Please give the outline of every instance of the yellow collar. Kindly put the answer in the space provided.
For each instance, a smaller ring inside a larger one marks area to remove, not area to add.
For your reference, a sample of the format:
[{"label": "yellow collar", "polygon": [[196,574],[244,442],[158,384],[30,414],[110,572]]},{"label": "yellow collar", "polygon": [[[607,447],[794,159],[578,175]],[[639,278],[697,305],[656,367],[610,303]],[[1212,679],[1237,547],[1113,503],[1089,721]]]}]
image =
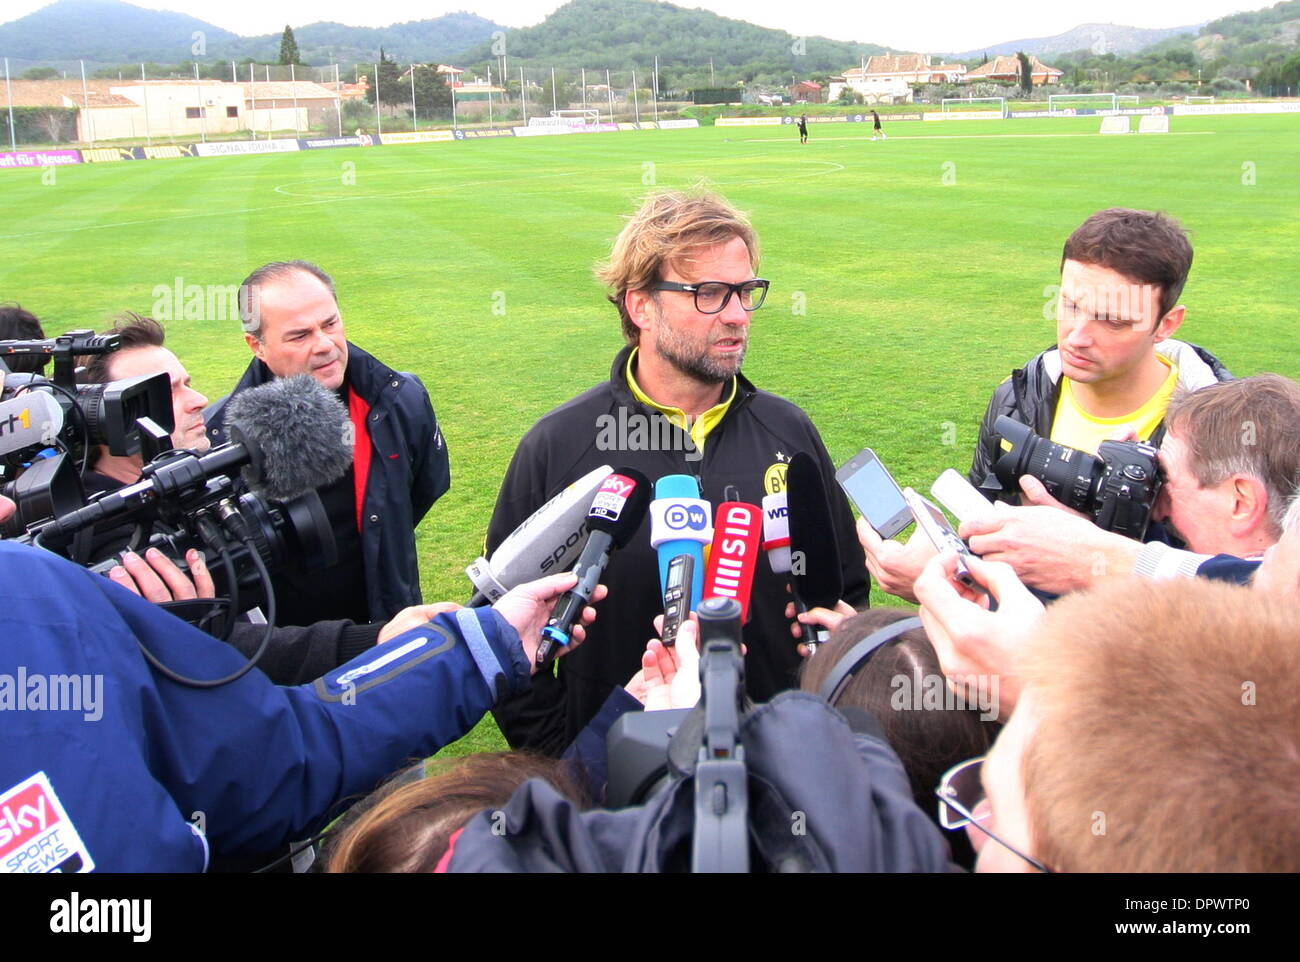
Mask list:
[{"label": "yellow collar", "polygon": [[625,375],[630,390],[638,401],[659,412],[672,423],[688,433],[697,449],[702,453],[707,436],[721,421],[736,395],[738,384],[736,376],[731,379],[731,388],[724,400],[696,417],[692,424],[689,417],[680,409],[659,404],[651,398],[639,387],[633,372],[639,347],[632,350],[628,358]]}]

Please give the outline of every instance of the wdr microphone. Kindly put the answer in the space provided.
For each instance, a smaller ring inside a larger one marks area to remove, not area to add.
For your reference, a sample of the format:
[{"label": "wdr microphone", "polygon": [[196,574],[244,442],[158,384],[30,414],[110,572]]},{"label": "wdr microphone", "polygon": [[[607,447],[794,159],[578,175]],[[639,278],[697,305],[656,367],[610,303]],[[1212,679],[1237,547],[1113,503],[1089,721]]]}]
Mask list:
[{"label": "wdr microphone", "polygon": [[627,544],[639,528],[645,516],[650,498],[650,483],[644,474],[632,468],[620,467],[606,477],[591,504],[587,517],[587,526],[591,534],[573,570],[578,577],[578,583],[557,601],[552,617],[542,631],[536,660],[538,664],[544,663],[553,645],[567,646],[571,640],[573,624],[579,620],[583,607],[588,603],[613,552]]},{"label": "wdr microphone", "polygon": [[28,391],[0,404],[0,457],[42,445],[47,446],[53,444],[64,423],[63,409],[52,395],[43,391]]},{"label": "wdr microphone", "polygon": [[[791,580],[798,611],[814,607],[834,608],[843,595],[843,576],[832,517],[821,473],[812,457],[803,451],[792,456],[787,471],[787,489],[791,558]],[[803,625],[810,653],[829,638],[829,633],[822,627]]]},{"label": "wdr microphone", "polygon": [[703,597],[705,561],[703,547],[712,541],[713,533],[710,523],[711,507],[708,501],[701,498],[698,480],[693,475],[680,474],[661,477],[655,484],[655,498],[649,505],[651,516],[651,546],[657,550],[661,595],[667,591],[669,563],[679,554],[690,554],[694,561],[691,595],[693,606]]},{"label": "wdr microphone", "polygon": [[480,557],[464,570],[477,590],[469,602],[470,607],[494,603],[512,588],[549,574],[565,570],[568,561],[577,557],[585,545],[588,534],[586,519],[594,497],[614,468],[603,464],[569,485],[539,508],[506,537],[488,559]]},{"label": "wdr microphone", "polygon": [[738,602],[741,608],[741,622],[748,621],[750,597],[763,530],[762,512],[757,506],[739,501],[727,501],[718,506],[714,527],[715,535],[710,551],[704,586],[704,598],[729,598]]},{"label": "wdr microphone", "polygon": [[762,503],[763,529],[763,549],[767,554],[771,570],[776,574],[788,574],[791,569],[791,562],[787,495],[785,491],[764,496]]}]

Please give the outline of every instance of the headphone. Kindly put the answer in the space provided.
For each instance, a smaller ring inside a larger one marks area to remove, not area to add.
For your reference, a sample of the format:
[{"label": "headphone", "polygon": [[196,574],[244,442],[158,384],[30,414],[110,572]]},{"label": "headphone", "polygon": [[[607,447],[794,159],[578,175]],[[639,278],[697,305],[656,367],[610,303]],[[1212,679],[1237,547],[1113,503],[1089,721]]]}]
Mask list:
[{"label": "headphone", "polygon": [[875,631],[854,645],[834,666],[820,687],[818,693],[824,700],[833,705],[859,669],[867,663],[877,650],[910,630],[923,627],[921,618],[915,616],[899,620]]}]

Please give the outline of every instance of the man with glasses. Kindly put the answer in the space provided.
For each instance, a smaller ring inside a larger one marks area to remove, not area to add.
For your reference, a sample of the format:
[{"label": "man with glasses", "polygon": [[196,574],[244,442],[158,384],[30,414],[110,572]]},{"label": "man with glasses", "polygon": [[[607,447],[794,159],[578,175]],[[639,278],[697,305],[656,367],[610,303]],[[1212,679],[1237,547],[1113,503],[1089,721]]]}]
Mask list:
[{"label": "man with glasses", "polygon": [[[848,503],[833,482],[834,468],[818,433],[804,412],[789,402],[754,387],[741,373],[753,313],[762,306],[770,284],[756,275],[759,240],[747,220],[721,197],[663,191],[650,196],[621,232],[600,275],[619,314],[626,345],[614,360],[610,378],[542,417],[520,442],[501,488],[486,540],[489,553],[539,506],[579,477],[603,464],[632,466],[653,479],[687,473],[699,479],[703,497],[714,505],[732,498],[760,505],[764,495],[784,490],[785,467],[795,452],[806,451],[818,460],[835,521],[847,601],[865,603],[869,586]],[[589,643],[560,665],[558,678],[539,673],[532,693],[498,707],[497,719],[512,746],[557,753],[594,717],[610,691],[638,669],[654,616],[663,610],[655,551],[650,547],[648,520],[629,545],[613,557],[602,578],[611,594]],[[756,701],[793,686],[799,660],[783,611],[786,585],[760,560],[746,631],[746,683]]]}]

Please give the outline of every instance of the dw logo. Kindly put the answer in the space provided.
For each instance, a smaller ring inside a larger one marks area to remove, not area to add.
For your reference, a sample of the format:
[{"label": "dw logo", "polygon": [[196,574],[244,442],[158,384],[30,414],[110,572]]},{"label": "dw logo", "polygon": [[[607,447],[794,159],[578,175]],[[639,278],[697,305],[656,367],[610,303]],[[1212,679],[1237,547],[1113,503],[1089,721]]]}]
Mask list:
[{"label": "dw logo", "polygon": [[668,507],[664,516],[666,524],[671,528],[675,530],[689,529],[699,531],[704,530],[708,525],[707,512],[697,505],[684,505],[676,504]]}]

